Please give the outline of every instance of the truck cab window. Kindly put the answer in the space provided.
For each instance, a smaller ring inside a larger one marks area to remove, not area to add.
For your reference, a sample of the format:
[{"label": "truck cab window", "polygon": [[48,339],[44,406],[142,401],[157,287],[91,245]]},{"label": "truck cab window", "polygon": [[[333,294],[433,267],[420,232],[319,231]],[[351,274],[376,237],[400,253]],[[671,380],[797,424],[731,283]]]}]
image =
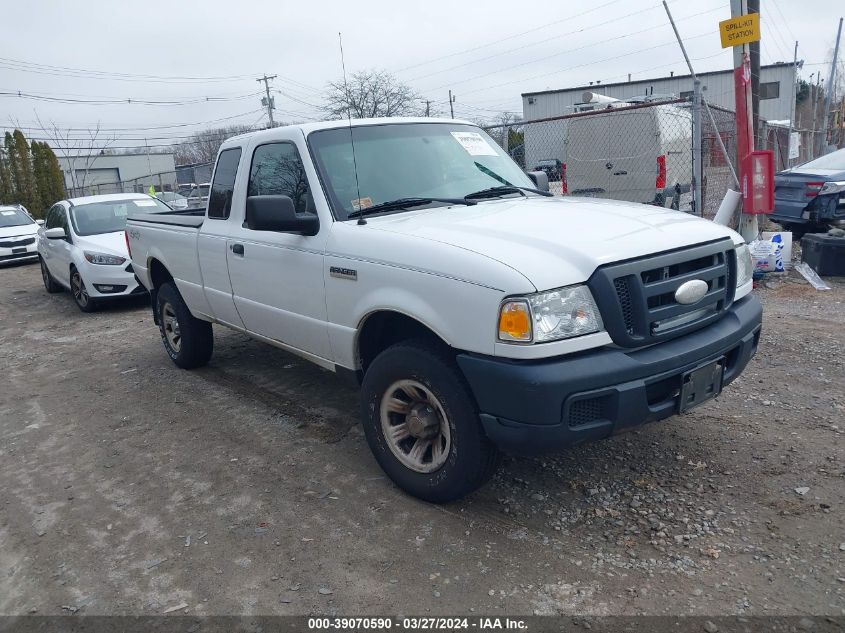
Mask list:
[{"label": "truck cab window", "polygon": [[264,144],[256,148],[253,155],[247,192],[247,196],[268,195],[286,195],[292,199],[297,212],[314,212],[313,202],[309,192],[309,186],[302,161],[295,145],[287,142]]},{"label": "truck cab window", "polygon": [[217,162],[208,202],[208,219],[227,219],[230,213],[235,180],[241,155],[241,148],[233,148],[222,151]]}]

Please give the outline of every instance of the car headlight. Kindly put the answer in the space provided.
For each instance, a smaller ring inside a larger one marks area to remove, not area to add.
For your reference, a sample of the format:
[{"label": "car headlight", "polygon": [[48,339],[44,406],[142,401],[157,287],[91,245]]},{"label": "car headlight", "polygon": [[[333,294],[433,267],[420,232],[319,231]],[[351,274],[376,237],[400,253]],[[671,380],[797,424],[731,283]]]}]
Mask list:
[{"label": "car headlight", "polygon": [[108,254],[84,251],[84,256],[87,261],[93,264],[106,265],[121,265],[126,262],[126,258]]},{"label": "car headlight", "polygon": [[737,267],[736,289],[742,286],[752,280],[753,266],[750,250],[747,244],[743,244],[735,248]]},{"label": "car headlight", "polygon": [[539,343],[565,339],[601,331],[603,326],[599,311],[588,288],[582,285],[576,285],[507,300],[500,306],[498,339],[505,342]]},{"label": "car headlight", "polygon": [[818,195],[823,195],[837,193],[845,191],[845,181],[829,181],[824,183],[824,184],[818,192]]}]

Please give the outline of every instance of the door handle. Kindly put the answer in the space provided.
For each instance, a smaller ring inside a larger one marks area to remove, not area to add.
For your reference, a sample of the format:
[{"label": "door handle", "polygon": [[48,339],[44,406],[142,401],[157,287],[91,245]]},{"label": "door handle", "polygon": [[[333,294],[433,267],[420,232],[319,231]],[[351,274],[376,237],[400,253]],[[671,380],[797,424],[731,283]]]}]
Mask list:
[{"label": "door handle", "polygon": [[231,249],[234,254],[238,255],[243,256],[245,251],[244,248],[243,244],[237,243],[231,245]]}]

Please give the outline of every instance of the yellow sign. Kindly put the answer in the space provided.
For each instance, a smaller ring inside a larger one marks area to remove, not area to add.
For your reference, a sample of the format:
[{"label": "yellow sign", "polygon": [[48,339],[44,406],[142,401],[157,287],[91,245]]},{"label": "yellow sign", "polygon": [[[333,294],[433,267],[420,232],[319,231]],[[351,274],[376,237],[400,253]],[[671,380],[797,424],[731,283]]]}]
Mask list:
[{"label": "yellow sign", "polygon": [[719,22],[719,26],[722,48],[727,48],[741,45],[760,40],[760,35],[759,14],[752,13]]}]

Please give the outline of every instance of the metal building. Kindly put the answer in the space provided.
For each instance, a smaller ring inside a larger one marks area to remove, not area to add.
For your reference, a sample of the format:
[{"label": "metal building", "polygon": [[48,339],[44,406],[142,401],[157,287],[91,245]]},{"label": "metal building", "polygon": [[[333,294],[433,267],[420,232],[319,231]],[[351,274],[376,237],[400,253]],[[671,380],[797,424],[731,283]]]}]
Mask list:
[{"label": "metal building", "polygon": [[[574,113],[576,104],[582,103],[584,91],[589,91],[622,100],[638,97],[657,95],[683,98],[692,95],[693,83],[690,75],[671,75],[666,77],[606,84],[595,82],[585,86],[527,93],[522,94],[523,104],[523,120],[528,121]],[[790,118],[794,79],[796,67],[792,62],[760,66],[760,118],[767,120],[784,120]],[[734,87],[733,70],[699,73],[704,91],[704,97],[709,103],[734,110]],[[801,66],[800,60],[797,67]]]},{"label": "metal building", "polygon": [[113,155],[105,154],[58,156],[59,164],[64,174],[66,187],[69,195],[76,196],[125,192],[146,192],[152,184],[156,190],[174,191],[177,183],[174,154],[133,154]]}]

